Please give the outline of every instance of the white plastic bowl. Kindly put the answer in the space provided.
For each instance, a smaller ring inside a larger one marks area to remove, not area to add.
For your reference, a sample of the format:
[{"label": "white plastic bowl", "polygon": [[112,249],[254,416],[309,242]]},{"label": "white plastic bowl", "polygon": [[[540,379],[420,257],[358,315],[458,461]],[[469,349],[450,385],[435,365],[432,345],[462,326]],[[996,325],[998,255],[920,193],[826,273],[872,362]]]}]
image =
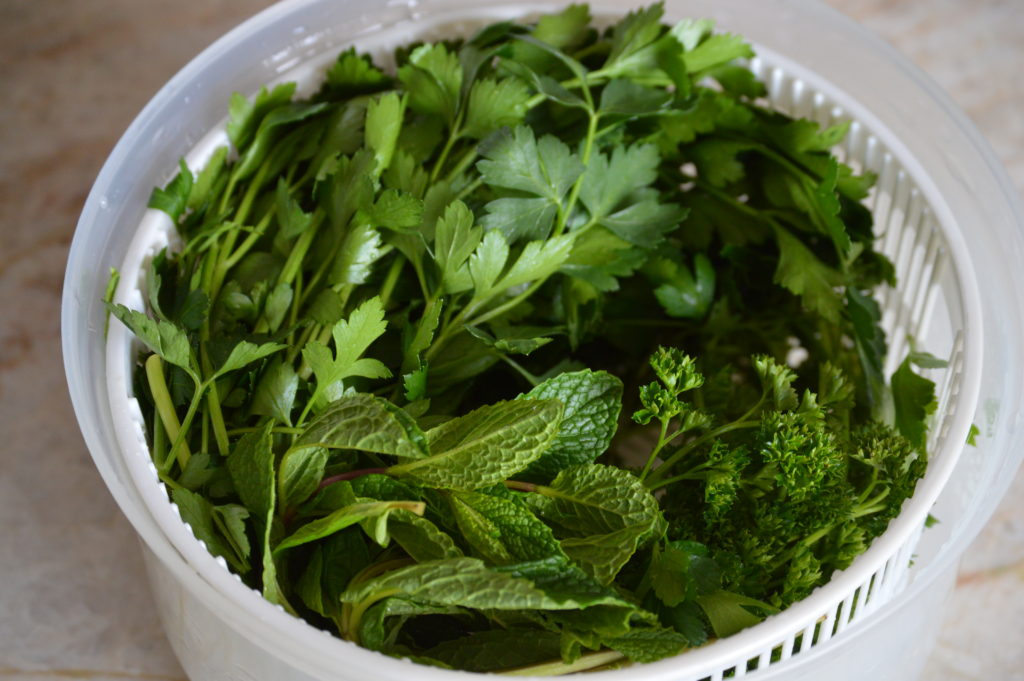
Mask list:
[{"label": "white plastic bowl", "polygon": [[[464,0],[439,0],[414,6],[357,1],[290,0],[271,8],[215,43],[167,84],[126,132],[99,176],[83,212],[69,258],[63,312],[65,360],[72,397],[85,438],[107,485],[147,545],[147,564],[168,636],[192,679],[451,679],[454,673],[409,665],[348,645],[289,616],[259,599],[213,560],[182,526],[157,507],[137,475],[131,475],[123,452],[127,413],[110,409],[106,394],[108,376],[126,372],[123,352],[119,364],[104,356],[102,295],[109,266],[121,266],[142,217],[151,186],[165,182],[176,161],[223,120],[227,96],[234,90],[251,93],[303,63],[328,57],[350,42],[416,34],[458,12],[496,19],[554,7],[561,3],[474,5]],[[969,381],[979,386],[982,407],[974,420],[983,429],[978,450],[969,450],[962,458],[935,511],[945,521],[919,544],[909,588],[864,623],[798,657],[754,674],[764,678],[913,678],[932,644],[958,558],[1000,499],[1021,456],[1009,447],[1020,426],[1020,357],[1015,344],[1024,329],[1021,276],[1014,267],[1024,252],[1021,214],[1003,171],[969,123],[927,79],[883,43],[829,9],[807,1],[704,0],[668,5],[669,16],[709,16],[768,50],[778,60],[803,67],[805,80],[832,83],[833,97],[859,106],[875,131],[885,131],[903,159],[914,163],[914,177],[936,209],[967,236],[957,254],[984,294],[978,311],[972,305],[965,311],[970,324],[983,324],[984,362],[969,363]],[[689,678],[682,658],[608,675],[648,680]],[[622,14],[629,3],[594,2],[595,11]],[[844,663],[853,655],[859,665]]]}]

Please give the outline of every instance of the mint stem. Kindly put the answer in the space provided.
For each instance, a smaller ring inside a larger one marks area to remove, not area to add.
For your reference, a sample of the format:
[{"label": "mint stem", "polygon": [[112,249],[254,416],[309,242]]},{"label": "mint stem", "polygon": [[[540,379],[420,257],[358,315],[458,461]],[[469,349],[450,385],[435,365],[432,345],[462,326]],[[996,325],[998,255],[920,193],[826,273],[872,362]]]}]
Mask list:
[{"label": "mint stem", "polygon": [[346,480],[350,480],[371,474],[386,474],[387,468],[368,468],[355,470],[325,478],[321,481],[314,494],[334,483]]}]

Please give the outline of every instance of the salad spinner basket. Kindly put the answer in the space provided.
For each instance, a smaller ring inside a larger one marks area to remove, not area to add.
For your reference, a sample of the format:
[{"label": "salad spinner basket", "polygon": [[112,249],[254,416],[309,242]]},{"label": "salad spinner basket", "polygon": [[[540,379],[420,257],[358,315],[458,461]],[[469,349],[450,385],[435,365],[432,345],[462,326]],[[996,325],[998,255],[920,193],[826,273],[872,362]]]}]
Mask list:
[{"label": "salad spinner basket", "polygon": [[[104,345],[99,304],[106,267],[87,266],[84,241],[103,254],[101,264],[119,267],[122,279],[115,301],[143,310],[143,268],[150,257],[175,240],[169,219],[144,207],[151,186],[167,181],[180,155],[196,170],[224,139],[223,112],[228,95],[236,89],[250,96],[260,85],[293,80],[308,94],[338,51],[351,44],[379,56],[407,41],[465,34],[490,21],[526,17],[557,8],[561,3],[482,4],[459,0],[403,4],[348,1],[291,0],[272,7],[214,44],[167,84],[129,129],[98,179],[73,244],[65,301],[65,351],[72,394],[82,427],[102,474],[144,540],[158,609],[181,662],[192,679],[424,679],[444,681],[467,674],[419,666],[362,649],[316,629],[262,599],[207,550],[181,519],[150,459],[140,410],[130,391],[137,341],[113,319]],[[925,530],[925,521],[954,474],[983,392],[1008,391],[1005,374],[986,363],[986,352],[1010,352],[999,344],[1021,319],[1017,294],[1010,295],[1009,312],[992,337],[980,277],[1008,276],[1012,248],[995,256],[991,270],[979,274],[977,247],[966,237],[986,225],[964,224],[965,208],[950,201],[950,165],[936,178],[933,168],[897,129],[908,125],[887,90],[868,98],[872,63],[854,69],[842,55],[873,54],[885,68],[909,68],[885,47],[827,9],[807,2],[704,2],[667,3],[666,20],[707,16],[717,19],[719,29],[739,32],[752,40],[759,55],[749,65],[767,87],[772,108],[827,125],[850,120],[849,134],[836,152],[849,165],[876,173],[879,179],[868,200],[882,252],[895,263],[898,283],[878,296],[888,343],[887,376],[913,346],[948,360],[948,367],[926,372],[936,384],[938,405],[929,429],[929,468],[900,514],[854,563],[804,600],[738,634],[650,665],[596,673],[599,678],[690,681],[741,677],[799,678],[807,663],[887,620],[918,579],[912,574],[958,539],[960,550],[990,509],[971,500],[999,472],[993,466],[976,470],[949,508],[970,507],[974,527],[950,521],[946,529]],[[632,7],[623,2],[594,2],[591,9],[598,21],[610,21]],[[1003,396],[1001,417],[1020,408],[1016,392]],[[1020,219],[1011,198],[1006,198],[1005,225]],[[89,357],[97,361],[89,384],[84,364]],[[819,61],[808,59],[828,48],[833,57]],[[1010,471],[1014,462],[1004,457],[995,461]],[[1020,232],[1007,243],[1019,249]]]}]

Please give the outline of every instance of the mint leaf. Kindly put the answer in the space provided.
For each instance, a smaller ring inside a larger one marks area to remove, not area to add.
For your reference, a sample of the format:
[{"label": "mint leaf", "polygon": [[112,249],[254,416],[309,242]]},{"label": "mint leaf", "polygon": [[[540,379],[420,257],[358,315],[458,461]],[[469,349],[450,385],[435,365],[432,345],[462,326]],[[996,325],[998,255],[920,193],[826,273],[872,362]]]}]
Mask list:
[{"label": "mint leaf", "polygon": [[355,393],[342,397],[327,407],[306,429],[296,440],[295,447],[318,446],[336,449],[350,449],[396,456],[400,458],[420,459],[428,455],[427,438],[411,418],[401,409],[384,399],[361,393]]},{"label": "mint leaf", "polygon": [[428,519],[407,511],[397,510],[388,517],[388,532],[391,538],[402,547],[405,552],[417,562],[425,562],[463,556],[462,552],[455,544],[452,538]]},{"label": "mint leaf", "polygon": [[531,481],[548,482],[562,470],[577,465],[594,462],[607,449],[616,430],[621,405],[623,386],[618,378],[603,371],[584,370],[564,373],[543,382],[517,399],[555,399],[563,402],[564,410],[558,433],[548,450],[527,468],[520,477]]},{"label": "mint leaf", "polygon": [[550,528],[535,517],[528,509],[512,500],[475,492],[455,492],[449,497],[452,510],[461,532],[475,552],[490,563],[499,565],[541,559],[554,555],[564,555]]},{"label": "mint leaf", "polygon": [[279,465],[277,498],[282,508],[288,509],[296,507],[310,497],[315,491],[323,478],[328,460],[328,450],[322,447],[311,446],[290,449],[283,457]]},{"label": "mint leaf", "polygon": [[393,466],[387,470],[390,475],[406,478],[436,487],[465,490],[477,489],[498,483],[520,471],[543,454],[551,444],[557,432],[562,414],[562,403],[552,400],[502,402],[485,406],[449,421],[427,432],[431,455],[421,459]]},{"label": "mint leaf", "polygon": [[287,549],[321,539],[363,520],[387,514],[399,510],[422,514],[425,506],[422,502],[390,501],[386,502],[361,502],[344,507],[333,512],[324,518],[309,522],[284,539],[274,547],[274,552],[279,553]]}]

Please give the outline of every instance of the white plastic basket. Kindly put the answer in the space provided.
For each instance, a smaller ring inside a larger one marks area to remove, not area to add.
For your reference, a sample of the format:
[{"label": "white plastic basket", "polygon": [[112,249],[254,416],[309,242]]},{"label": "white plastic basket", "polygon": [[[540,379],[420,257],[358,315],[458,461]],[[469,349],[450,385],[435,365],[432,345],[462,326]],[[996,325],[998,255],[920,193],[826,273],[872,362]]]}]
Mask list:
[{"label": "white plastic basket", "polygon": [[[978,401],[984,340],[978,287],[961,230],[925,168],[872,112],[814,71],[762,47],[751,68],[767,83],[773,108],[828,124],[851,119],[851,131],[840,152],[848,163],[875,171],[880,179],[870,200],[882,251],[896,263],[899,285],[882,293],[883,323],[890,345],[887,372],[891,372],[907,351],[907,338],[913,337],[920,347],[950,360],[950,368],[933,373],[941,398],[929,436],[930,466],[900,516],[850,567],[800,603],[735,636],[639,669],[598,673],[603,678],[697,681],[786,668],[788,661],[866,624],[903,590],[925,518],[956,465]],[[124,327],[112,321],[106,350],[107,394],[121,460],[148,515],[191,570],[233,606],[231,625],[255,641],[302,642],[291,651],[271,651],[292,666],[254,665],[211,646],[209,628],[185,626],[175,643],[187,669],[197,679],[366,678],[404,678],[451,680],[461,673],[412,666],[356,647],[317,630],[273,607],[229,572],[223,559],[215,559],[182,521],[156,474],[144,438],[141,413],[129,390],[135,346]],[[375,25],[360,17],[367,30],[356,42],[361,49],[385,48],[409,40],[412,31],[426,38],[466,31],[480,23],[554,7],[557,3],[473,7],[467,2],[446,2],[455,9],[430,13],[429,22],[409,8],[390,24],[385,16]],[[124,257],[118,301],[141,310],[142,265],[158,250],[173,241],[168,220],[159,213],[148,212]],[[296,64],[305,66],[307,85],[351,35],[339,35],[339,27],[321,26],[318,42],[297,42],[293,52],[276,54],[278,80],[294,80]],[[196,169],[224,136],[212,131],[194,148],[187,161]],[[669,19],[682,17],[687,7],[669,5]],[[592,3],[621,14],[624,3]],[[165,622],[175,604],[161,601]],[[351,661],[351,668],[330,667],[339,660]],[[305,1],[285,5],[314,6],[320,3]]]}]

